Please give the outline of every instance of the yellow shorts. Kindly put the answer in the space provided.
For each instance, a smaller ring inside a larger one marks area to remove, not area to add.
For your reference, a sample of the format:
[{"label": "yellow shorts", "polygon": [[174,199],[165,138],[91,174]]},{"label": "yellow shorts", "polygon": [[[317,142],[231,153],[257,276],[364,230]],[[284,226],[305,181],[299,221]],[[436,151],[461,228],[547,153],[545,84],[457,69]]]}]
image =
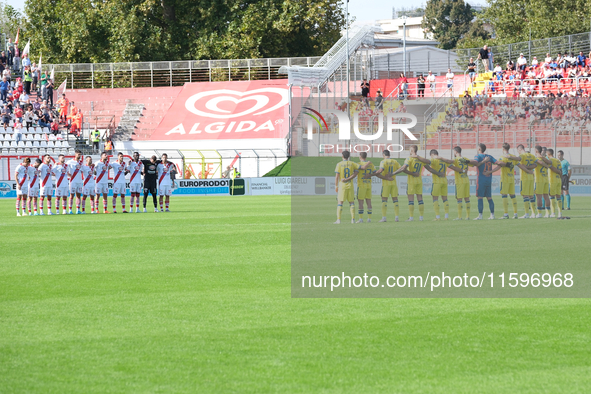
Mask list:
[{"label": "yellow shorts", "polygon": [[372,188],[370,183],[369,185],[365,186],[366,185],[358,187],[357,192],[357,198],[358,200],[371,199],[372,197]]},{"label": "yellow shorts", "polygon": [[561,182],[557,182],[553,183],[550,183],[550,195],[560,195],[561,193]]},{"label": "yellow shorts", "polygon": [[501,187],[500,194],[503,195],[515,195],[515,185],[514,181],[510,182],[501,182]]},{"label": "yellow shorts", "polygon": [[397,185],[382,185],[382,189],[381,194],[382,198],[387,198],[390,196],[395,198],[398,197],[398,190]]},{"label": "yellow shorts", "polygon": [[470,198],[470,184],[468,183],[464,183],[462,184],[456,184],[456,199]]},{"label": "yellow shorts", "polygon": [[431,195],[434,196],[443,196],[447,197],[448,195],[448,187],[447,183],[443,184],[444,183],[436,183],[432,184],[432,190]]},{"label": "yellow shorts", "polygon": [[534,182],[535,181],[531,180],[520,181],[520,192],[522,196],[533,196],[534,194]]},{"label": "yellow shorts", "polygon": [[535,194],[549,194],[549,183],[547,182],[542,182],[540,183],[536,182],[535,185]]},{"label": "yellow shorts", "polygon": [[350,202],[354,202],[354,191],[353,187],[347,188],[340,186],[338,192],[338,201],[341,202],[349,201]]},{"label": "yellow shorts", "polygon": [[422,183],[418,184],[408,184],[407,187],[407,195],[413,195],[417,194],[422,195],[423,193],[423,187]]}]

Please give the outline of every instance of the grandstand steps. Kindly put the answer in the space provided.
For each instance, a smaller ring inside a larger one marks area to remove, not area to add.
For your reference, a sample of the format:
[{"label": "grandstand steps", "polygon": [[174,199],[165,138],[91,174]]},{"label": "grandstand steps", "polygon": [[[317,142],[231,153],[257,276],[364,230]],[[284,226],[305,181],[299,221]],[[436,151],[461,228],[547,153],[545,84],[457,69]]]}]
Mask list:
[{"label": "grandstand steps", "polygon": [[133,103],[128,102],[123,113],[121,117],[118,125],[112,138],[113,141],[127,141],[131,139],[131,135],[134,133],[136,125],[139,122],[145,107],[145,104]]}]

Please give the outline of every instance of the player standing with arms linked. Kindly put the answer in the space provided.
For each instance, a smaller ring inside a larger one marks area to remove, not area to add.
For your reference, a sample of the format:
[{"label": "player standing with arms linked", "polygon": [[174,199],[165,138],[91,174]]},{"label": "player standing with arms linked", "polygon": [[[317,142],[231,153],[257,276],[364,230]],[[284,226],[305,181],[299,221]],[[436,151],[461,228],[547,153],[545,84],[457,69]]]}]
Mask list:
[{"label": "player standing with arms linked", "polygon": [[487,198],[490,211],[489,221],[495,218],[494,213],[494,202],[492,199],[492,164],[498,163],[499,166],[504,167],[506,164],[496,160],[495,158],[490,155],[484,153],[486,150],[486,145],[481,142],[478,146],[478,153],[473,160],[468,163],[469,164],[476,167],[478,172],[477,181],[476,195],[478,199],[478,206],[479,216],[473,220],[483,220],[483,198]]},{"label": "player standing with arms linked", "polygon": [[455,182],[455,195],[458,206],[458,216],[455,220],[462,220],[463,200],[466,204],[466,220],[470,220],[470,182],[467,174],[469,159],[465,158],[461,156],[462,149],[459,145],[453,148],[454,160],[449,160],[437,155],[437,159],[448,164],[450,169],[454,170]]},{"label": "player standing with arms linked", "polygon": [[391,197],[394,205],[395,217],[395,222],[399,222],[399,213],[398,190],[396,176],[398,173],[402,172],[400,164],[395,160],[390,158],[390,152],[386,148],[382,153],[383,157],[378,170],[369,174],[369,176],[376,176],[382,180],[382,187],[381,192],[382,202],[382,206],[381,210],[382,214],[382,218],[379,222],[387,222],[387,205],[388,197]]},{"label": "player standing with arms linked", "polygon": [[534,171],[535,185],[535,193],[537,200],[537,205],[538,211],[537,218],[542,218],[542,208],[546,211],[544,218],[548,218],[550,214],[549,185],[548,171],[551,161],[544,157],[544,148],[538,145],[535,148],[536,163],[537,165]]},{"label": "player standing with arms linked", "polygon": [[19,164],[15,170],[16,190],[17,194],[16,201],[16,208],[17,216],[21,216],[20,210],[21,202],[22,200],[22,216],[26,216],[26,204],[28,193],[28,185],[27,181],[28,175],[28,168],[30,165],[31,160],[28,157],[24,159],[23,163]]},{"label": "player standing with arms linked", "polygon": [[82,160],[82,154],[80,150],[76,149],[75,152],[75,158],[67,162],[67,166],[69,178],[70,195],[69,200],[69,214],[73,214],[72,208],[74,196],[76,196],[76,214],[81,214],[80,208],[82,191],[83,191],[83,185],[82,174],[81,169],[83,165]]},{"label": "player standing with arms linked", "polygon": [[170,197],[172,193],[172,184],[171,173],[174,168],[174,163],[168,162],[168,158],[167,154],[162,154],[161,163],[157,165],[158,177],[158,189],[160,208],[160,212],[163,212],[163,201],[165,196],[166,212],[170,212],[169,209]]},{"label": "player standing with arms linked", "polygon": [[569,190],[570,180],[572,174],[572,170],[570,164],[564,157],[564,153],[561,149],[558,153],[558,158],[561,163],[562,172],[561,183],[562,192],[561,201],[562,210],[565,209],[564,205],[565,197],[566,195],[567,206],[566,210],[570,210],[570,206],[571,198]]},{"label": "player standing with arms linked", "polygon": [[133,152],[133,160],[129,164],[128,169],[130,174],[130,190],[131,198],[130,209],[130,213],[133,213],[134,199],[136,204],[136,213],[140,213],[139,206],[140,199],[140,195],[142,188],[142,180],[141,175],[143,172],[144,168],[142,161],[140,161],[140,156],[138,152]]},{"label": "player standing with arms linked", "polygon": [[143,206],[143,212],[146,212],[146,206],[148,193],[151,193],[153,200],[154,212],[158,212],[157,203],[158,203],[157,196],[158,169],[157,167],[159,163],[156,156],[154,154],[150,160],[143,160],[144,189]]},{"label": "player standing with arms linked", "polygon": [[423,185],[421,173],[422,173],[423,164],[428,164],[429,160],[423,158],[417,155],[418,149],[418,145],[412,145],[410,148],[410,157],[406,159],[404,165],[400,168],[401,172],[404,172],[408,174],[407,185],[407,192],[409,208],[409,222],[414,220],[414,196],[416,195],[419,207],[419,214],[420,212],[419,220],[422,221],[424,213],[424,204],[422,196]]},{"label": "player standing with arms linked", "polygon": [[[433,174],[432,178],[432,192],[431,192],[433,200],[434,208],[436,215],[435,221],[440,221],[440,208],[438,199],[441,197],[443,202],[445,215],[443,220],[448,220],[449,216],[448,187],[447,178],[446,174],[447,174],[448,163],[440,159],[437,150],[434,149],[430,151],[431,160],[429,164],[425,165],[426,169]],[[452,164],[448,167],[454,167]],[[456,170],[460,170],[458,167]]]},{"label": "player standing with arms linked", "polygon": [[95,180],[95,192],[96,196],[95,203],[95,212],[99,214],[99,202],[101,193],[103,197],[103,213],[110,213],[107,211],[108,199],[108,193],[109,189],[108,182],[108,174],[110,167],[108,163],[109,160],[106,152],[102,152],[100,160],[95,166],[94,171],[96,175]]},{"label": "player standing with arms linked", "polygon": [[560,198],[561,192],[561,181],[562,171],[561,164],[560,160],[554,157],[554,150],[549,148],[547,151],[548,157],[552,164],[550,168],[551,173],[549,181],[550,185],[550,191],[551,213],[550,218],[556,217],[561,218],[562,215],[561,212],[560,204],[557,203]]},{"label": "player standing with arms linked", "polygon": [[354,189],[352,181],[357,175],[360,167],[358,164],[349,160],[350,156],[350,152],[346,150],[342,152],[342,161],[338,163],[335,169],[335,189],[337,193],[337,220],[333,224],[340,224],[343,202],[346,201],[350,202],[351,223],[355,223]]},{"label": "player standing with arms linked", "polygon": [[359,219],[356,223],[363,223],[364,205],[364,200],[367,204],[367,223],[371,223],[372,209],[372,205],[371,201],[372,195],[372,189],[371,178],[364,178],[364,176],[370,174],[376,169],[372,162],[367,161],[367,152],[360,152],[360,166],[367,165],[366,169],[359,172],[357,182],[357,197],[359,205]]},{"label": "player standing with arms linked", "polygon": [[[57,174],[56,170],[52,165],[51,161],[51,157],[48,153],[44,157],[44,163],[39,167],[41,183],[40,196],[40,215],[44,215],[43,211],[44,199],[47,198],[47,215],[53,215],[52,210],[52,204],[53,186],[52,175],[55,175],[57,179]],[[57,207],[59,211],[59,202]]]},{"label": "player standing with arms linked", "polygon": [[90,196],[91,206],[91,214],[99,213],[94,211],[95,205],[95,183],[94,172],[95,166],[92,162],[92,157],[87,155],[85,165],[81,169],[83,176],[83,182],[82,213],[85,214],[86,199]]},{"label": "player standing with arms linked", "polygon": [[[525,209],[525,215],[519,218],[525,219],[530,218],[529,212],[531,208],[532,213],[531,218],[535,218],[538,212],[535,205],[534,192],[534,175],[524,171],[521,171],[520,176],[520,192],[523,198]],[[534,170],[537,166],[536,161],[536,157],[532,154],[526,151],[524,145],[521,144],[517,146],[518,153],[521,159],[521,165],[529,170]]]},{"label": "player standing with arms linked", "polygon": [[123,154],[119,151],[117,162],[111,164],[110,167],[114,170],[113,189],[113,197],[112,201],[113,213],[116,214],[116,204],[117,196],[120,195],[121,197],[122,213],[127,213],[125,206],[126,182],[125,176],[127,172],[127,167],[123,159]]},{"label": "player standing with arms linked", "polygon": [[69,195],[69,188],[67,178],[68,166],[65,162],[65,158],[63,154],[58,155],[58,162],[55,167],[56,181],[56,214],[59,214],[59,201],[62,197],[62,214],[67,214],[67,199]]},{"label": "player standing with arms linked", "polygon": [[[42,163],[40,159],[36,159],[34,164],[28,167],[28,178],[29,182],[28,189],[28,212],[29,216],[37,216],[39,215],[37,211],[39,192],[40,174],[38,169],[41,164]],[[31,213],[31,204],[33,205],[34,213]]]}]

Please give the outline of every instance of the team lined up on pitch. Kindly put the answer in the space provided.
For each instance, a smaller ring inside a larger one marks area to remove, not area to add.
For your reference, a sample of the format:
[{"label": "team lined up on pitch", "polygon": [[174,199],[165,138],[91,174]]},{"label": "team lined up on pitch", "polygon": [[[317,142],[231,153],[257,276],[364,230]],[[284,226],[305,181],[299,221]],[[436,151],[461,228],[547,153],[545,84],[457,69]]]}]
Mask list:
[{"label": "team lined up on pitch", "polygon": [[[102,194],[103,213],[112,213],[107,210],[109,187],[109,170],[113,171],[112,189],[113,193],[112,202],[113,213],[117,213],[116,208],[117,197],[120,196],[122,212],[126,214],[126,175],[130,173],[129,186],[131,197],[129,212],[133,214],[134,202],[136,213],[140,213],[140,193],[144,190],[143,212],[146,212],[146,204],[148,193],[153,195],[154,212],[158,212],[156,194],[160,196],[160,212],[169,212],[170,196],[172,192],[172,176],[176,171],[173,163],[169,161],[165,153],[159,161],[154,155],[150,160],[140,160],[139,153],[135,152],[131,161],[126,164],[122,153],[119,153],[115,162],[110,163],[108,155],[103,151],[99,162],[94,164],[88,155],[84,163],[81,150],[76,150],[74,159],[65,162],[65,155],[58,155],[58,163],[52,164],[51,155],[45,155],[43,163],[39,158],[32,165],[29,157],[16,168],[15,175],[17,192],[16,205],[17,216],[21,216],[21,202],[22,204],[22,216],[31,216],[44,215],[44,203],[47,198],[47,214],[52,216],[52,195],[56,195],[55,214],[59,214],[59,203],[62,199],[62,214],[73,214],[73,202],[76,198],[76,214],[84,214],[86,210],[86,200],[90,199],[91,214],[99,213],[99,201]],[[38,208],[38,198],[41,202]]]},{"label": "team lined up on pitch", "polygon": [[[365,210],[364,203],[367,204],[366,219],[371,223],[372,209],[372,192],[371,177],[376,176],[382,180],[382,218],[379,222],[387,222],[387,198],[391,198],[394,205],[395,221],[399,221],[398,187],[395,176],[403,172],[408,175],[407,189],[409,216],[408,221],[414,221],[415,197],[419,210],[419,221],[424,219],[424,211],[422,171],[423,167],[433,175],[432,190],[433,204],[436,216],[435,221],[441,220],[440,196],[444,210],[443,221],[449,218],[448,184],[446,175],[448,168],[454,171],[455,179],[455,193],[458,209],[458,216],[455,220],[470,219],[471,206],[470,197],[470,183],[467,173],[469,166],[476,167],[478,174],[477,179],[476,196],[478,200],[478,215],[474,220],[483,220],[484,199],[487,199],[490,211],[490,219],[495,219],[495,207],[492,198],[492,174],[501,169],[501,193],[503,200],[504,214],[502,219],[509,219],[509,199],[513,209],[513,218],[563,218],[562,213],[565,195],[570,210],[570,200],[569,187],[571,172],[569,163],[564,159],[562,150],[558,152],[558,158],[554,158],[554,151],[540,146],[535,146],[535,154],[527,152],[522,144],[517,147],[518,156],[510,154],[510,145],[506,143],[503,146],[503,156],[498,160],[486,153],[486,145],[478,144],[478,153],[472,161],[462,156],[462,148],[457,145],[454,149],[454,159],[450,160],[439,156],[437,150],[430,150],[430,160],[417,155],[418,147],[414,144],[410,149],[410,155],[401,166],[396,160],[391,158],[388,150],[383,150],[383,157],[378,170],[367,158],[367,152],[360,153],[360,162],[356,163],[350,160],[350,152],[345,150],[342,154],[343,160],[337,164],[335,171],[335,183],[338,196],[337,217],[335,224],[340,224],[343,202],[349,201],[352,223],[362,223]],[[523,216],[518,216],[518,204],[515,193],[515,166],[521,170],[520,186],[525,212]],[[358,220],[355,222],[354,189],[353,181],[357,177]],[[464,203],[466,212],[463,218]]]}]

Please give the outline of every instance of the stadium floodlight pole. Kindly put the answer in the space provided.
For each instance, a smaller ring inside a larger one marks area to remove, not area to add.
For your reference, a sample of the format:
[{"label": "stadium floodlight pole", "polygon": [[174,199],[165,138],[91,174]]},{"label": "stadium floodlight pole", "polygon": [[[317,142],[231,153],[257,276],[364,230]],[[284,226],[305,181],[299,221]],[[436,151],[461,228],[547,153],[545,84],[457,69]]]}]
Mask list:
[{"label": "stadium floodlight pole", "polygon": [[406,78],[407,69],[406,71],[407,66],[406,61],[406,27],[407,17],[408,16],[404,15],[402,16],[403,26],[403,69],[404,75]]},{"label": "stadium floodlight pole", "polygon": [[349,0],[346,0],[346,69],[347,91],[347,112],[349,119],[351,114],[350,107],[350,66],[349,61],[350,63],[349,48],[349,32],[348,25],[349,21],[348,16],[348,6]]}]

